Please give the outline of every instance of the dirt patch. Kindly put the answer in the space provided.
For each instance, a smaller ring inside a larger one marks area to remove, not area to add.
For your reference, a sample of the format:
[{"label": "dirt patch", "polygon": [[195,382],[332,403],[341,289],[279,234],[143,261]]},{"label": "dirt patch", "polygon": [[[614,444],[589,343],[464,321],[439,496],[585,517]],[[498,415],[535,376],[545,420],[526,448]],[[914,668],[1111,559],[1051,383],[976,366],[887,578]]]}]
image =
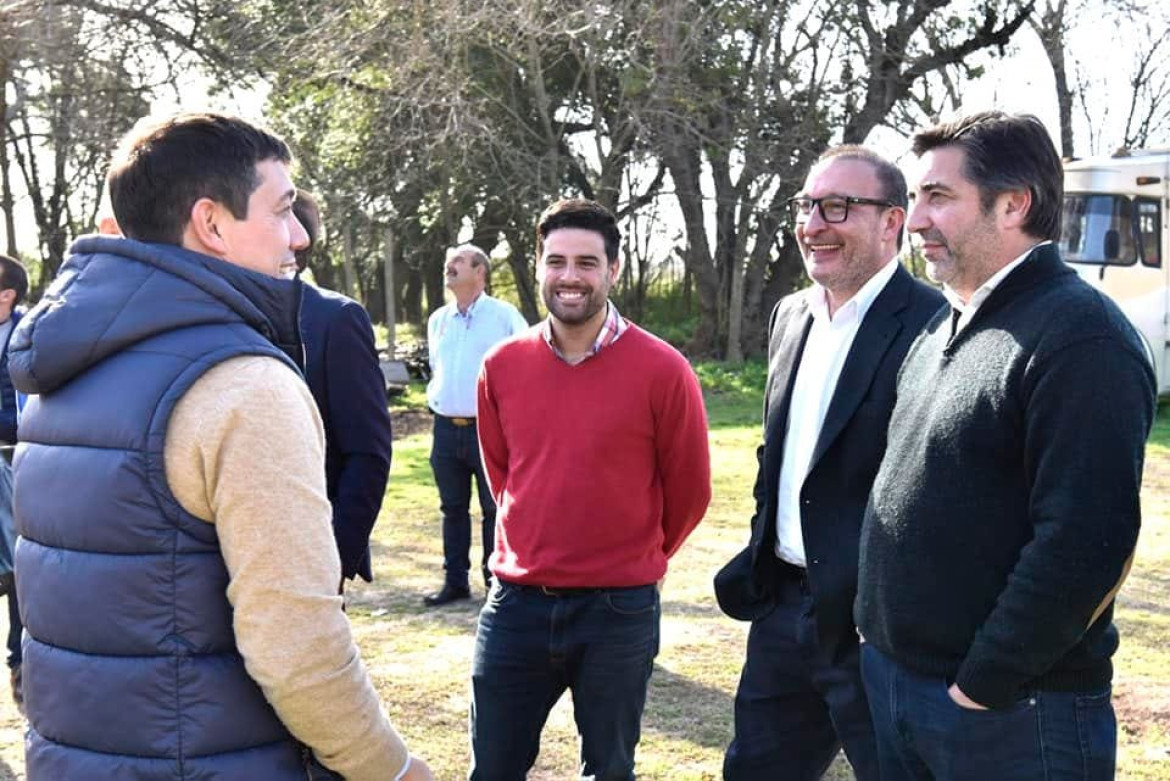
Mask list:
[{"label": "dirt patch", "polygon": [[392,410],[391,414],[393,429],[393,440],[399,440],[432,429],[433,417],[429,411],[415,410]]},{"label": "dirt patch", "polygon": [[1144,681],[1139,684],[1132,684],[1124,682],[1114,683],[1113,702],[1119,727],[1124,733],[1139,739],[1154,726],[1161,733],[1170,732],[1170,684],[1160,684]]}]

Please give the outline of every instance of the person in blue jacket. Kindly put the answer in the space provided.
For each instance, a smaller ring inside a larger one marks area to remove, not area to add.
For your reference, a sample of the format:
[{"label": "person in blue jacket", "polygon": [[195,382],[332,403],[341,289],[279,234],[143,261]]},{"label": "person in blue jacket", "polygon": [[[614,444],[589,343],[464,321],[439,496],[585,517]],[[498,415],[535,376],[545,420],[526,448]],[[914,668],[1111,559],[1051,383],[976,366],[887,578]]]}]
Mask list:
[{"label": "person in blue jacket", "polygon": [[12,452],[17,440],[18,400],[8,369],[8,343],[23,313],[16,309],[26,296],[28,288],[28,275],[23,265],[9,256],[0,255],[0,382],[0,453],[4,457],[0,467],[0,522],[7,573],[0,578],[0,593],[8,596],[9,628],[7,644],[12,699],[19,709],[23,710],[23,693],[21,669],[21,638],[23,630],[14,582],[13,564],[15,536],[12,514],[12,479],[10,467]]},{"label": "person in blue jacket", "polygon": [[[345,580],[359,576],[369,583],[373,579],[368,541],[383,501],[392,456],[392,429],[371,321],[362,305],[344,295],[304,284],[299,320],[305,351],[305,376],[325,428],[327,495],[333,507],[333,526]],[[310,244],[296,253],[296,268],[281,269],[288,277],[304,270],[321,233],[320,210],[312,195],[299,189],[292,210],[307,232]]]}]

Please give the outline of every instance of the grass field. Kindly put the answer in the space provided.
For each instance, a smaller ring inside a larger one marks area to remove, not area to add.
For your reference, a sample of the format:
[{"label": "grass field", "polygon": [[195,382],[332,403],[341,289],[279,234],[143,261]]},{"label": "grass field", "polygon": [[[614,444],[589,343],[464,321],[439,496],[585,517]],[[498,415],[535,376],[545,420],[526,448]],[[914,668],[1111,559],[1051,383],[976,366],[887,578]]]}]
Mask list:
[{"label": "grass field", "polygon": [[[710,586],[713,573],[744,543],[751,504],[763,369],[750,365],[746,371],[729,372],[713,366],[699,369],[708,392],[714,471],[714,499],[707,518],[674,560],[663,591],[662,649],[652,680],[638,755],[639,779],[681,781],[720,778],[721,757],[732,730],[732,701],[744,649],[747,627],[724,617],[716,607]],[[431,437],[415,391],[396,407],[398,432],[390,487],[374,540],[375,582],[352,589],[348,607],[362,651],[397,727],[444,781],[464,778],[467,766],[467,681],[479,600],[430,611],[422,608],[421,597],[440,584],[441,560],[438,503],[427,460]],[[1116,658],[1115,694],[1120,729],[1118,778],[1170,781],[1170,618],[1166,597],[1170,581],[1170,414],[1163,413],[1149,448],[1143,500],[1145,523],[1136,566],[1118,602],[1123,644]],[[541,755],[530,777],[535,781],[575,778],[577,745],[567,697],[555,709],[544,734]],[[0,694],[0,779],[22,778],[21,720],[6,696]],[[832,781],[853,778],[841,762],[830,771]]]}]

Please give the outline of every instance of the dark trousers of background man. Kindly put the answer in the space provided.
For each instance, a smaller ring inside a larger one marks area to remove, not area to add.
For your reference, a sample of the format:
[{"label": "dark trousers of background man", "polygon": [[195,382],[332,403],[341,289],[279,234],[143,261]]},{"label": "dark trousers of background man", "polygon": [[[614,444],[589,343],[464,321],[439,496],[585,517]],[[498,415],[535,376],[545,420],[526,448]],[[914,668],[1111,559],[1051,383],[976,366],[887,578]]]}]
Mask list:
[{"label": "dark trousers of background man", "polygon": [[[486,563],[494,547],[494,533],[496,510],[481,462],[475,419],[445,417],[436,414],[434,419],[433,442],[430,461],[441,503],[445,580],[447,584],[459,589],[467,589],[469,584],[471,529],[470,505],[474,478],[482,515],[482,538],[483,550],[481,565],[485,586],[490,584],[491,576]],[[470,421],[461,426],[460,421]]]},{"label": "dark trousers of background man", "polygon": [[[15,582],[14,577],[9,585],[7,597],[9,620],[9,631],[7,639],[7,664],[9,668],[13,699],[18,707],[23,707],[23,697],[22,684],[19,671],[22,663],[22,638],[23,626],[20,615]],[[4,535],[0,543],[4,549],[0,554],[4,556],[6,566],[12,567],[15,555],[15,537],[13,511],[12,471],[8,461],[11,457],[11,447],[0,452],[0,534]]]},{"label": "dark trousers of background man", "polygon": [[777,587],[777,607],[768,615],[751,623],[746,659],[735,701],[735,734],[724,760],[725,781],[815,781],[820,778],[843,747],[859,781],[875,781],[879,778],[875,738],[861,676],[857,640],[850,638],[834,659],[818,642],[814,601],[802,569],[781,562],[781,573]]}]

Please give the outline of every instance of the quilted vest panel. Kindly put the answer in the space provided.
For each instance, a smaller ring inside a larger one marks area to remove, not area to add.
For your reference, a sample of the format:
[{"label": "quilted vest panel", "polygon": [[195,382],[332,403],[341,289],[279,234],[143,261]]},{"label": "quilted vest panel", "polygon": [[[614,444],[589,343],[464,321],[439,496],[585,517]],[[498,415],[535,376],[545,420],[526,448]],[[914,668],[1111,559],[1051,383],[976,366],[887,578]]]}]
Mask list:
[{"label": "quilted vest panel", "polygon": [[52,392],[31,400],[20,426],[15,505],[22,540],[17,549],[22,611],[26,628],[24,670],[26,706],[30,724],[26,762],[29,781],[97,780],[218,781],[305,779],[301,752],[246,671],[234,641],[231,607],[226,597],[228,577],[213,525],[185,513],[169,491],[164,473],[165,429],[176,402],[205,371],[230,357],[253,354],[288,360],[253,328],[236,323],[199,325],[161,333],[106,358]]}]

